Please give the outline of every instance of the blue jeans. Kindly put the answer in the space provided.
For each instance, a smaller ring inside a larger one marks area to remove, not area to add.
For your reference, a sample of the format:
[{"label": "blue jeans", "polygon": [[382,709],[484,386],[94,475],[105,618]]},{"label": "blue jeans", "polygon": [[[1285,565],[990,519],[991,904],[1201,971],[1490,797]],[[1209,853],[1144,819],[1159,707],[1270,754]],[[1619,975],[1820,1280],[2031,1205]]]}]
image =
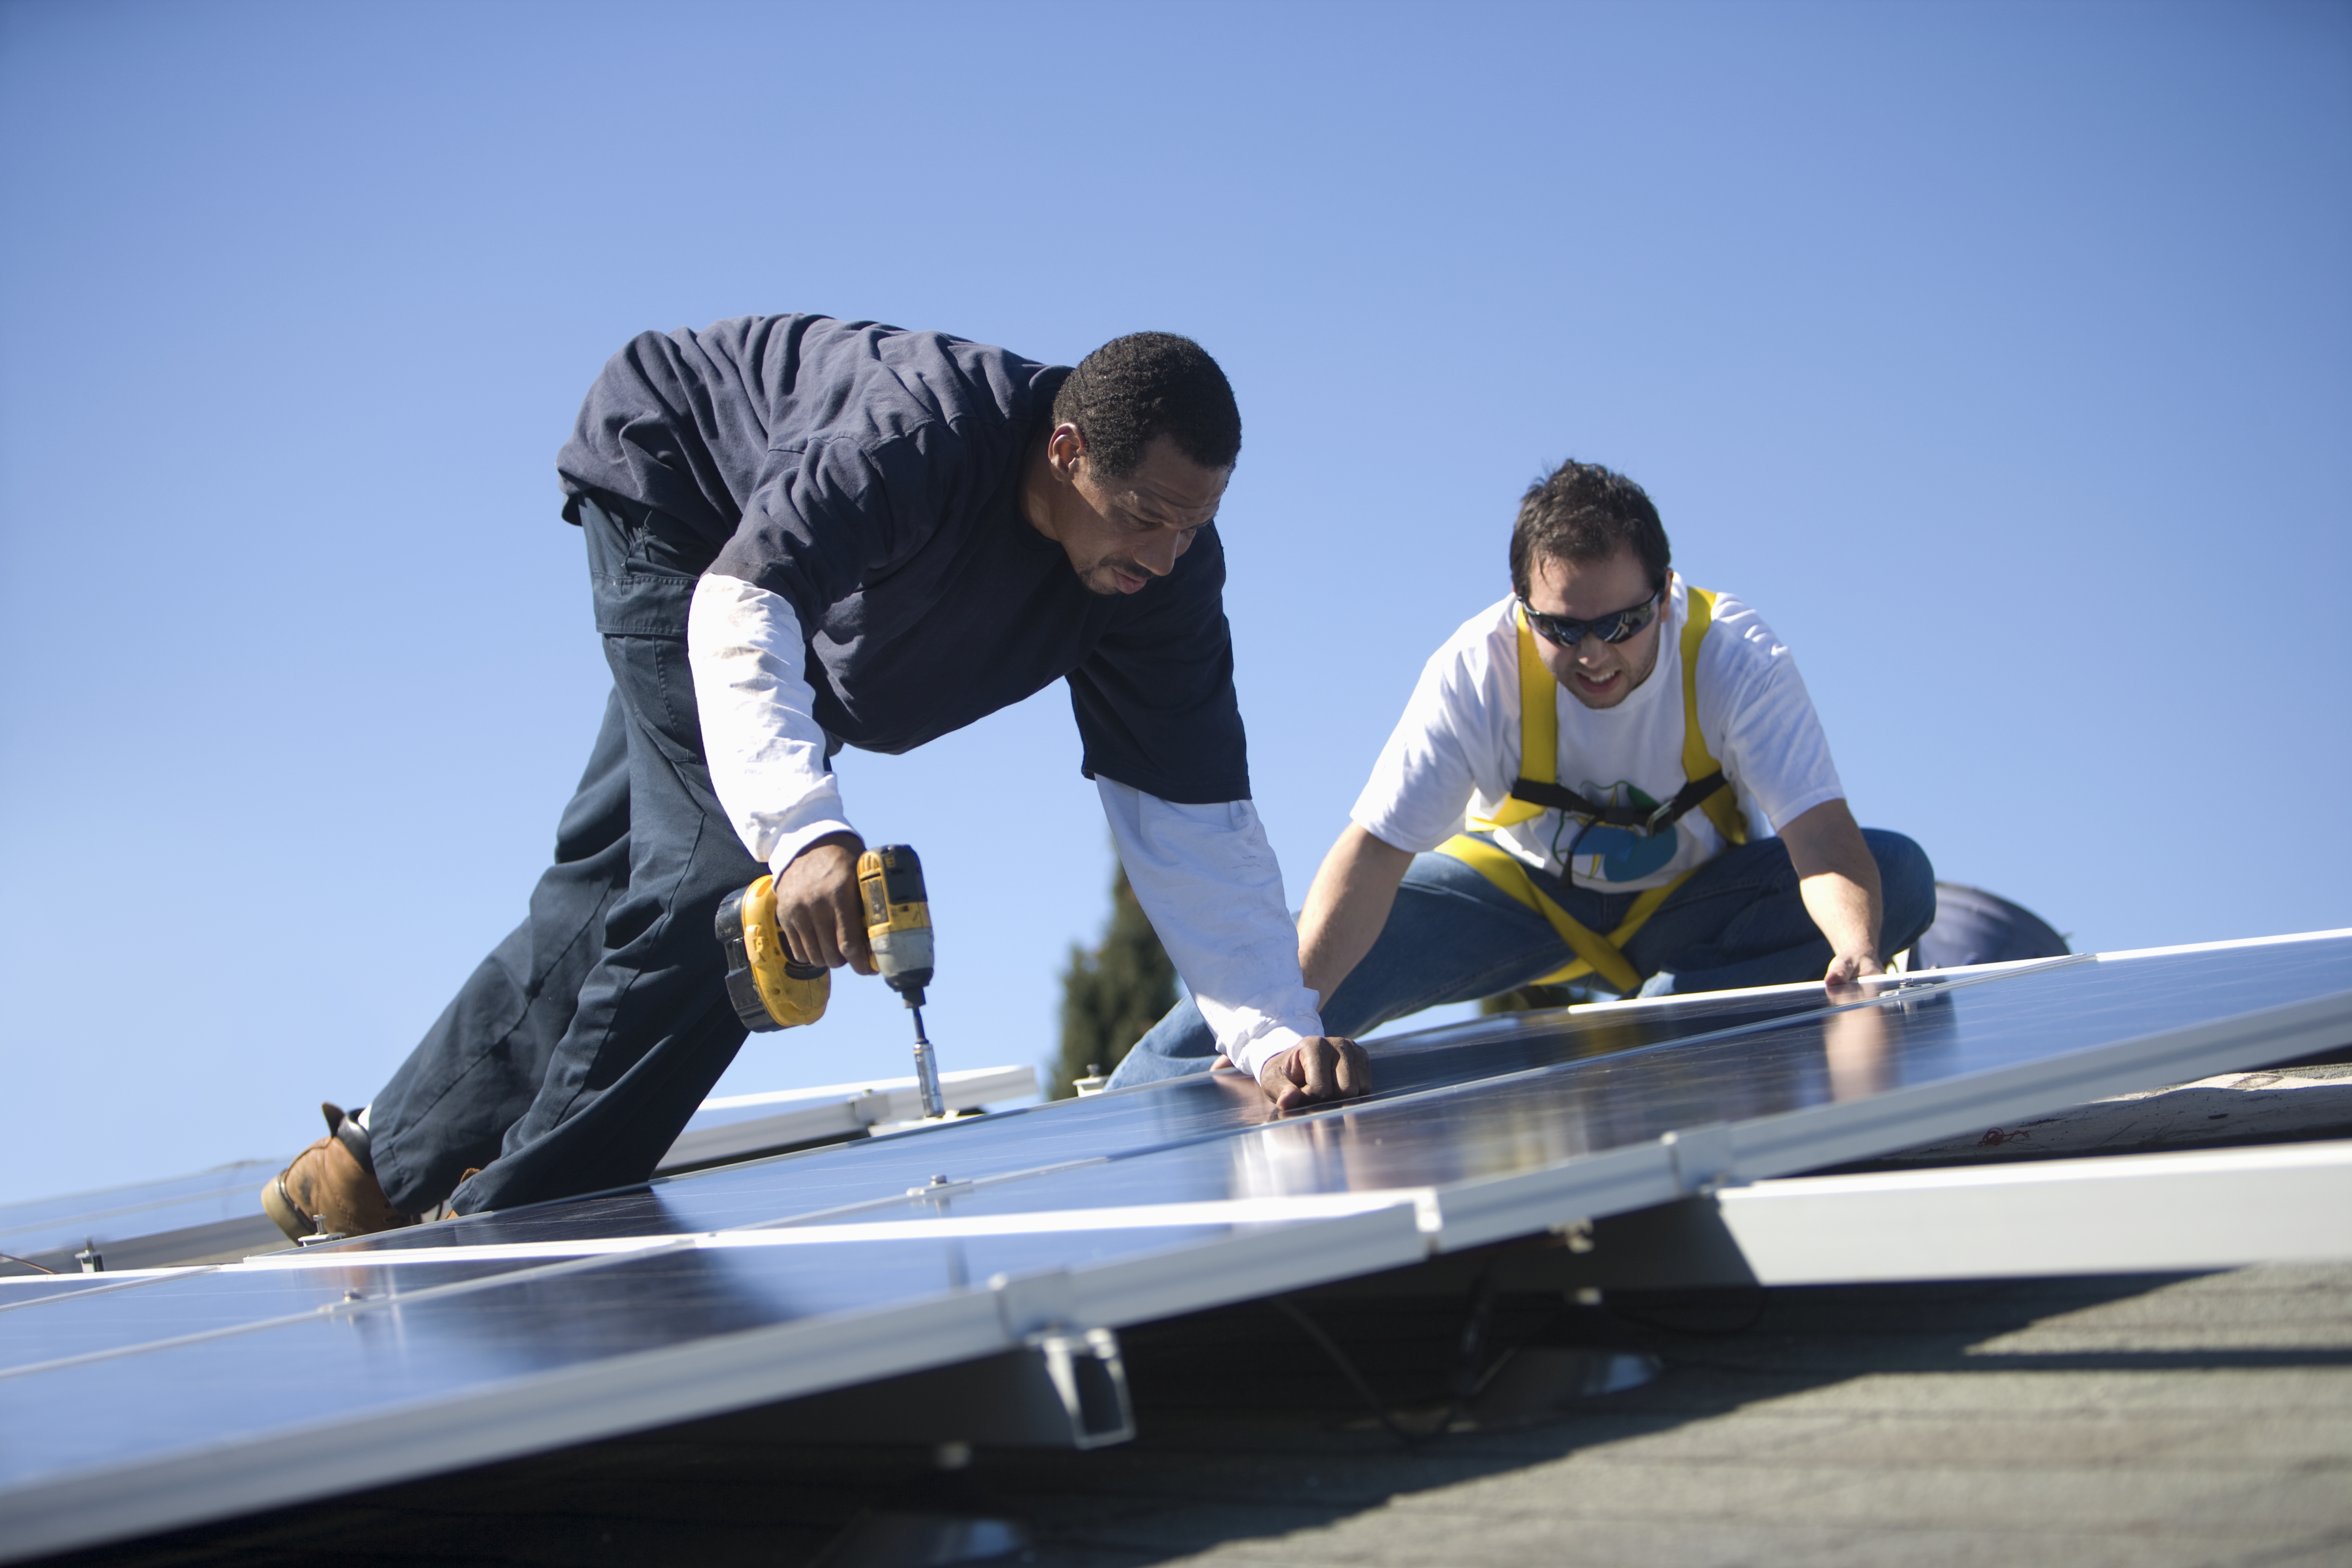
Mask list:
[{"label": "blue jeans", "polygon": [[[1326,1031],[1352,1037],[1426,1007],[1480,999],[1527,985],[1575,958],[1542,915],[1517,902],[1467,865],[1442,853],[1415,856],[1380,939],[1321,1010]],[[1728,849],[1700,867],[1627,942],[1622,951],[1651,994],[1681,994],[1821,979],[1832,952],[1802,905],[1793,868],[1781,840],[1771,838]],[[1909,947],[1935,919],[1935,874],[1926,854],[1906,836],[1865,828],[1863,836],[1878,866],[1883,888],[1883,952]],[[1188,996],[1135,1046],[1110,1078],[1112,1088],[1207,1070],[1217,1053],[1213,1036]],[[1605,934],[1625,919],[1638,894],[1602,894],[1531,872],[1546,892],[1585,926]]]}]

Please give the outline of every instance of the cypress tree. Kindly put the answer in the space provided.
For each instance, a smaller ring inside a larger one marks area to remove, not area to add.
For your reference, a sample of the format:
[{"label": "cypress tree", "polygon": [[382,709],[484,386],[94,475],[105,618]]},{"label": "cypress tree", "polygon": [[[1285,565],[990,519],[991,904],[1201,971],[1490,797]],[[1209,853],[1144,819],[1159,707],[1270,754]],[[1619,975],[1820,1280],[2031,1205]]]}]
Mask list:
[{"label": "cypress tree", "polygon": [[1101,942],[1090,952],[1074,944],[1064,976],[1061,1052],[1050,1092],[1055,1099],[1071,1096],[1073,1081],[1094,1069],[1108,1075],[1133,1045],[1176,1003],[1175,971],[1119,866],[1116,867],[1112,889],[1112,912]]}]

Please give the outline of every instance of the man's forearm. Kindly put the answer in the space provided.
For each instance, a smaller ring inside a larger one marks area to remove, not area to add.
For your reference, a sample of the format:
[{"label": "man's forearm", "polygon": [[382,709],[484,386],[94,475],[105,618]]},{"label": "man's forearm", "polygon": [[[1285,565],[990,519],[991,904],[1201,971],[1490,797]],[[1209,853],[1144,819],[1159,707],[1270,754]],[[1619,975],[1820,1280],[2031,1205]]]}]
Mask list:
[{"label": "man's forearm", "polygon": [[1800,879],[1800,892],[1808,911],[1835,953],[1865,953],[1874,958],[1884,958],[1878,952],[1881,915],[1876,887],[1864,887],[1845,870],[1827,870]]},{"label": "man's forearm", "polygon": [[1392,909],[1398,888],[1413,858],[1411,852],[1397,848],[1351,823],[1326,857],[1311,888],[1300,921],[1300,961],[1306,985],[1325,1004],[1376,942]]},{"label": "man's forearm", "polygon": [[1804,813],[1782,827],[1780,835],[1800,879],[1800,892],[1808,912],[1832,949],[1832,980],[1877,972],[1885,956],[1879,951],[1883,899],[1877,866],[1844,800],[1828,801]]}]

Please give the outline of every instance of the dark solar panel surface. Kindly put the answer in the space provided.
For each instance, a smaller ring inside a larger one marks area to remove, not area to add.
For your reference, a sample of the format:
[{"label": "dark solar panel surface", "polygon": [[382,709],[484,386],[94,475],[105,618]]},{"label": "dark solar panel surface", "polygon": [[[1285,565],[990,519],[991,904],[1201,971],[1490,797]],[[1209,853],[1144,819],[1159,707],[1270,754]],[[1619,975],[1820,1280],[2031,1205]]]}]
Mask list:
[{"label": "dark solar panel surface", "polygon": [[1211,1075],[953,1123],[870,1142],[841,1145],[652,1184],[649,1187],[372,1238],[352,1245],[371,1249],[671,1233],[773,1223],[840,1210],[846,1217],[871,1218],[871,1205],[903,1205],[906,1193],[940,1175],[992,1192],[1006,1178],[1023,1178],[1023,1188],[1059,1169],[1084,1169],[1056,1191],[1083,1195],[1122,1182],[1120,1202],[1165,1202],[1264,1194],[1236,1188],[1220,1152],[1156,1160],[1139,1178],[1103,1167],[1270,1130],[1337,1121],[1342,1132],[1364,1115],[1488,1078],[1576,1068],[1600,1058],[1823,1010],[1818,988],[1801,989],[1573,1016],[1566,1011],[1501,1016],[1384,1041],[1374,1058],[1375,1093],[1348,1107],[1287,1118],[1273,1110],[1255,1085],[1235,1074]]},{"label": "dark solar panel surface", "polygon": [[[1128,1321],[1391,1266],[1416,1255],[1662,1200],[1681,1190],[1661,1135],[1711,1128],[1741,1176],[1776,1175],[1904,1146],[2004,1116],[2352,1039],[2352,936],[2095,960],[1909,985],[1862,1007],[1824,1008],[1818,990],[1486,1020],[1395,1040],[1378,1055],[1371,1099],[1303,1115],[1276,1115],[1251,1084],[1225,1074],[1032,1109],[318,1249],[280,1266],[193,1271],[103,1289],[59,1280],[0,1287],[0,1556],[93,1538],[78,1520],[105,1495],[151,1527],[961,1359],[1018,1341],[1014,1297],[1043,1280],[1092,1323]],[[1352,1218],[1301,1218],[1280,1205],[1422,1190],[1429,1203]],[[1242,1204],[1220,1217],[1152,1226],[1114,1210],[1181,1203]],[[562,1250],[627,1237],[676,1237],[634,1253],[565,1257]],[[940,1234],[939,1221],[1006,1224],[1012,1235]],[[547,1248],[451,1259],[447,1248]],[[695,1237],[750,1229],[719,1247]]]},{"label": "dark solar panel surface", "polygon": [[40,1199],[0,1206],[0,1251],[22,1257],[79,1247],[93,1238],[102,1245],[121,1237],[146,1235],[246,1217],[257,1212],[255,1194],[279,1169],[280,1162],[245,1162],[211,1170],[119,1189]]}]

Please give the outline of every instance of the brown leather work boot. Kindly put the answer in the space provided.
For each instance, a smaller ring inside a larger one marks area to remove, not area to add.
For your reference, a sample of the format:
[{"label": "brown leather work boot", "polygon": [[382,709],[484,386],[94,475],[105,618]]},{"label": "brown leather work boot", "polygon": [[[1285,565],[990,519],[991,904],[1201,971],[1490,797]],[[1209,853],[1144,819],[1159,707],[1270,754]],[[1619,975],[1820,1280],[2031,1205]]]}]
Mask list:
[{"label": "brown leather work boot", "polygon": [[[420,1217],[418,1223],[438,1223],[460,1217],[453,1209],[450,1199],[446,1199]],[[462,1186],[465,1182],[480,1173],[481,1167],[467,1167],[458,1177],[457,1185]]]},{"label": "brown leather work boot", "polygon": [[310,1145],[260,1191],[263,1209],[289,1237],[298,1242],[313,1236],[357,1236],[415,1225],[415,1217],[394,1211],[384,1195],[374,1174],[367,1131],[335,1104],[321,1103],[330,1134]]}]

